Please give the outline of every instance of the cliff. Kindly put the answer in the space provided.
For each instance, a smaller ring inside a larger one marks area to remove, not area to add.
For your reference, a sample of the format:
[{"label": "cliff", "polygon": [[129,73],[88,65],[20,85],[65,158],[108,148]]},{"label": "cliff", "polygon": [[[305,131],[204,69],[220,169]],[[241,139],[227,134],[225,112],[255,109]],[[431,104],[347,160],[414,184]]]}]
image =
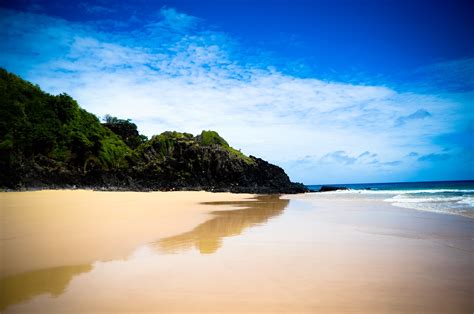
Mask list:
[{"label": "cliff", "polygon": [[0,68],[0,187],[9,189],[56,188],[72,187],[117,190],[198,190],[261,193],[299,193],[307,190],[303,185],[290,182],[283,169],[253,156],[247,156],[232,147],[214,131],[205,131],[196,136],[187,133],[167,132],[153,136],[150,140],[138,133],[136,125],[129,121],[108,116],[103,124],[97,117],[82,109],[68,94],[51,95],[44,92],[38,87]]}]

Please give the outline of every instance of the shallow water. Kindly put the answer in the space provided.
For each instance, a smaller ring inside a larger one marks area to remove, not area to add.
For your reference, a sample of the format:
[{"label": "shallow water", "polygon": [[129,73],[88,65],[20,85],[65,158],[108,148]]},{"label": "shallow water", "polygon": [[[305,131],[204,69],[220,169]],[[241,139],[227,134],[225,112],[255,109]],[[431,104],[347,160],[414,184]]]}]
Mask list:
[{"label": "shallow water", "polygon": [[[474,218],[474,181],[451,181],[429,182],[411,182],[389,183],[353,184],[343,185],[350,189],[325,193],[352,194],[365,194],[373,197],[377,195],[385,197],[385,201],[389,202],[396,206],[418,210],[439,213],[459,215],[467,217]],[[322,186],[308,186],[314,190],[318,190]]]},{"label": "shallow water", "polygon": [[[335,311],[383,312],[417,311],[422,312],[470,312],[473,308],[472,297],[474,290],[473,269],[472,220],[460,217],[416,212],[395,208],[377,199],[320,197],[311,194],[283,200],[277,196],[262,196],[253,201],[215,202],[216,210],[211,219],[184,233],[151,241],[139,247],[126,258],[83,265],[67,265],[6,276],[0,279],[1,296],[0,311],[7,313],[35,311],[47,313],[84,312],[272,312],[280,311],[293,312]],[[220,211],[219,206],[236,206],[234,211]]]}]

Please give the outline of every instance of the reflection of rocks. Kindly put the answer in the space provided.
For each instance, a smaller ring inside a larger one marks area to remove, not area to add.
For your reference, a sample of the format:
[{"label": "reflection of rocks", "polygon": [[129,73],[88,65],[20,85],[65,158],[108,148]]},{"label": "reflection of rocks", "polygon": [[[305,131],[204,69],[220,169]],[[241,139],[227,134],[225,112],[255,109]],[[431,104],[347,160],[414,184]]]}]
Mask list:
[{"label": "reflection of rocks", "polygon": [[76,266],[64,266],[39,270],[18,274],[6,277],[0,279],[0,311],[2,311],[9,306],[22,302],[41,294],[48,293],[55,297],[61,295],[72,278],[77,275],[83,273],[88,272],[92,269],[92,265],[80,265]]},{"label": "reflection of rocks", "polygon": [[255,201],[217,202],[204,203],[210,205],[229,205],[239,207],[242,209],[227,211],[217,211],[213,213],[216,217],[198,226],[192,231],[175,236],[162,239],[155,244],[158,250],[168,253],[172,253],[177,251],[196,247],[203,254],[210,254],[216,252],[218,248],[222,245],[222,239],[226,237],[238,235],[245,229],[256,225],[263,224],[273,217],[280,215],[288,204],[289,200],[280,199],[278,195],[266,195],[262,196],[258,196]]}]

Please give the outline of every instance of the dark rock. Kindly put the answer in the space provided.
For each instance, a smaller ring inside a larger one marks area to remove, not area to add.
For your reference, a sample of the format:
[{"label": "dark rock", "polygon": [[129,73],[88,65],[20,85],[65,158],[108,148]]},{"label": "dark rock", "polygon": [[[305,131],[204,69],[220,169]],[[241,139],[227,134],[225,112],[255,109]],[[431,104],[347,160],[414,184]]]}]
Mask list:
[{"label": "dark rock", "polygon": [[109,116],[103,124],[92,114],[82,109],[70,96],[63,94],[55,96],[45,93],[38,87],[0,68],[0,189],[22,190],[27,189],[38,189],[83,188],[114,191],[193,190],[221,191],[241,193],[300,193],[309,191],[303,184],[291,182],[283,169],[254,156],[247,156],[232,147],[215,131],[204,131],[198,136],[177,132],[165,132],[148,140],[138,133],[136,125],[129,120]]},{"label": "dark rock", "polygon": [[347,187],[337,186],[326,186],[322,185],[318,192],[325,192],[341,190],[348,190],[348,188]]}]

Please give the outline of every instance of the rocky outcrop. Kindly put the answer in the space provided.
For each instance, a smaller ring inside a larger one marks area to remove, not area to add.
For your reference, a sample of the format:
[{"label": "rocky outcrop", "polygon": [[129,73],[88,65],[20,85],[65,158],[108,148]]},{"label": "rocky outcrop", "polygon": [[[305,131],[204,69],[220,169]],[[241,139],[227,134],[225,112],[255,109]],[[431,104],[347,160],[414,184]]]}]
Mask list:
[{"label": "rocky outcrop", "polygon": [[340,186],[328,186],[322,185],[318,191],[319,192],[327,192],[331,191],[346,190],[350,190],[346,187]]},{"label": "rocky outcrop", "polygon": [[240,193],[255,193],[262,194],[285,193],[301,193],[309,191],[303,184],[293,183],[286,174],[283,169],[257,157],[236,153],[216,144],[204,145],[199,142],[199,137],[181,137],[182,133],[168,132],[166,136],[166,141],[158,141],[154,138],[140,147],[134,154],[128,158],[128,167],[105,169],[99,167],[89,166],[84,172],[84,168],[71,167],[53,160],[44,156],[39,156],[24,163],[22,168],[16,171],[20,184],[11,188],[21,189],[36,188],[88,188],[104,190],[131,190],[142,191],[165,190],[202,190],[220,192],[224,191]]},{"label": "rocky outcrop", "polygon": [[0,188],[9,189],[56,188],[87,188],[111,190],[199,190],[256,193],[299,193],[308,191],[304,185],[291,182],[283,169],[254,156],[247,156],[232,147],[215,131],[204,131],[196,136],[187,133],[167,132],[154,136],[149,140],[138,132],[132,121],[108,117],[104,125],[93,115],[80,108],[72,98],[65,94],[55,96],[45,93],[39,88],[0,68]]},{"label": "rocky outcrop", "polygon": [[133,162],[132,173],[133,181],[140,186],[153,189],[201,189],[213,191],[224,191],[254,193],[299,193],[308,191],[302,184],[296,184],[291,182],[283,169],[254,156],[247,156],[232,148],[216,133],[211,131],[204,131],[198,136],[194,137],[190,134],[174,132],[166,132],[153,138],[137,150],[138,159]]}]

